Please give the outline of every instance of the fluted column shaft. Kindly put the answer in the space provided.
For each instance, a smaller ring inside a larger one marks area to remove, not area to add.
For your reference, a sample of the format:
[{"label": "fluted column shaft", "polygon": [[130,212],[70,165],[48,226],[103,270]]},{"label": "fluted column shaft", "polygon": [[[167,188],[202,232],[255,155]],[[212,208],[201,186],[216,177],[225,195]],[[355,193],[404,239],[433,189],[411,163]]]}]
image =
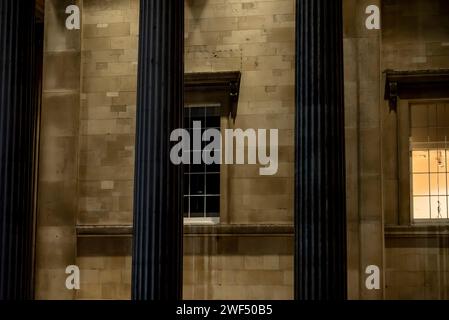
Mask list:
[{"label": "fluted column shaft", "polygon": [[295,266],[295,295],[296,299],[313,300],[346,299],[346,220],[345,185],[344,107],[343,99],[342,4],[342,0],[297,0],[296,27],[296,154],[295,183],[295,219],[296,245]]},{"label": "fluted column shaft", "polygon": [[35,65],[35,58],[34,1],[0,0],[0,7],[0,300],[8,299],[32,299],[33,241],[33,177],[36,122],[39,95],[34,85],[36,80]]},{"label": "fluted column shaft", "polygon": [[173,165],[170,160],[170,134],[174,128],[182,128],[183,102],[183,78],[184,0],[140,0],[140,19],[138,85],[134,210],[134,228],[132,282],[132,297],[137,300],[180,299],[182,286],[182,241],[183,231],[181,167]]}]

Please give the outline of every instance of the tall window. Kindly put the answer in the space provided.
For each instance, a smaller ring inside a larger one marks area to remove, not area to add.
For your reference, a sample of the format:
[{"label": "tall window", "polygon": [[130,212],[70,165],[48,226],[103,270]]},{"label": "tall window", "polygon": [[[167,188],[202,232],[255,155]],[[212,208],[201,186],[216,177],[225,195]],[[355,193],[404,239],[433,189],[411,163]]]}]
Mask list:
[{"label": "tall window", "polygon": [[[186,107],[184,125],[189,132],[191,140],[189,154],[190,152],[190,165],[184,165],[184,214],[185,222],[190,223],[218,223],[220,210],[220,164],[205,164],[202,156],[203,150],[207,150],[207,146],[210,142],[201,142],[201,149],[195,150],[193,141],[195,133],[201,136],[206,129],[215,129],[220,130],[220,105],[207,105],[205,106],[190,106]],[[202,160],[200,164],[193,164],[195,153],[197,158]],[[221,152],[217,149],[216,152]]]},{"label": "tall window", "polygon": [[411,203],[414,220],[428,219],[435,221],[449,218],[448,172],[449,140],[449,104],[441,103],[435,103],[431,104],[417,104],[411,106],[411,176],[411,189],[412,199]]}]

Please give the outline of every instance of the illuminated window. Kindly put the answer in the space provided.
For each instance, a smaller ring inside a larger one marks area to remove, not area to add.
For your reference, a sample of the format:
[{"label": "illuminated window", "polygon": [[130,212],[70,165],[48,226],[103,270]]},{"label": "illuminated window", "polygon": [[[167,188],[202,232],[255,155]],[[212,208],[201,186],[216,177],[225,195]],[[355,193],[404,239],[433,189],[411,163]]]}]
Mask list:
[{"label": "illuminated window", "polygon": [[449,150],[445,147],[445,143],[418,143],[413,145],[412,153],[412,160],[412,201],[413,215],[415,219],[448,219],[448,193],[447,186],[448,182],[447,157]]},{"label": "illuminated window", "polygon": [[417,104],[411,106],[411,131],[410,144],[411,148],[410,152],[411,160],[411,206],[414,220],[436,220],[449,219],[448,171],[449,141],[449,104],[441,103],[434,103],[432,104]]}]

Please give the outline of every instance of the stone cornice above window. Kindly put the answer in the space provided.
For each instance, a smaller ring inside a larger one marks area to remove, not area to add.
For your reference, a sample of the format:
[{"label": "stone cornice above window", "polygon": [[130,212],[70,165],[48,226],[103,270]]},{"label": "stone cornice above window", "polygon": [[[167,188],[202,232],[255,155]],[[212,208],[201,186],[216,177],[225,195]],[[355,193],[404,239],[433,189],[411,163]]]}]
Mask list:
[{"label": "stone cornice above window", "polygon": [[[227,72],[217,72],[185,73],[185,90],[187,103],[191,102],[200,101],[203,103],[208,100],[211,102],[221,102],[225,109],[224,112],[231,115],[234,120],[237,114],[237,109],[240,90],[241,72],[239,71],[231,71]],[[201,98],[195,98],[200,94]]]},{"label": "stone cornice above window", "polygon": [[401,71],[389,70],[384,71],[385,79],[385,90],[384,99],[389,101],[390,110],[396,111],[397,107],[398,99],[432,99],[445,98],[449,97],[449,69],[438,69],[434,70]]}]

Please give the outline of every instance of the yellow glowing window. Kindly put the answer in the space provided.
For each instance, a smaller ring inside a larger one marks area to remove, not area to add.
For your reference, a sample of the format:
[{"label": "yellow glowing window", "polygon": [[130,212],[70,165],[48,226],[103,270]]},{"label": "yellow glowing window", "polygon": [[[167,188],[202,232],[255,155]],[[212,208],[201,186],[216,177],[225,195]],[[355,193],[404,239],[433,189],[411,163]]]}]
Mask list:
[{"label": "yellow glowing window", "polygon": [[414,219],[449,219],[448,204],[448,172],[447,168],[448,164],[447,156],[449,155],[449,145],[446,149],[445,143],[414,143],[411,152],[411,187],[412,201],[411,205]]}]

